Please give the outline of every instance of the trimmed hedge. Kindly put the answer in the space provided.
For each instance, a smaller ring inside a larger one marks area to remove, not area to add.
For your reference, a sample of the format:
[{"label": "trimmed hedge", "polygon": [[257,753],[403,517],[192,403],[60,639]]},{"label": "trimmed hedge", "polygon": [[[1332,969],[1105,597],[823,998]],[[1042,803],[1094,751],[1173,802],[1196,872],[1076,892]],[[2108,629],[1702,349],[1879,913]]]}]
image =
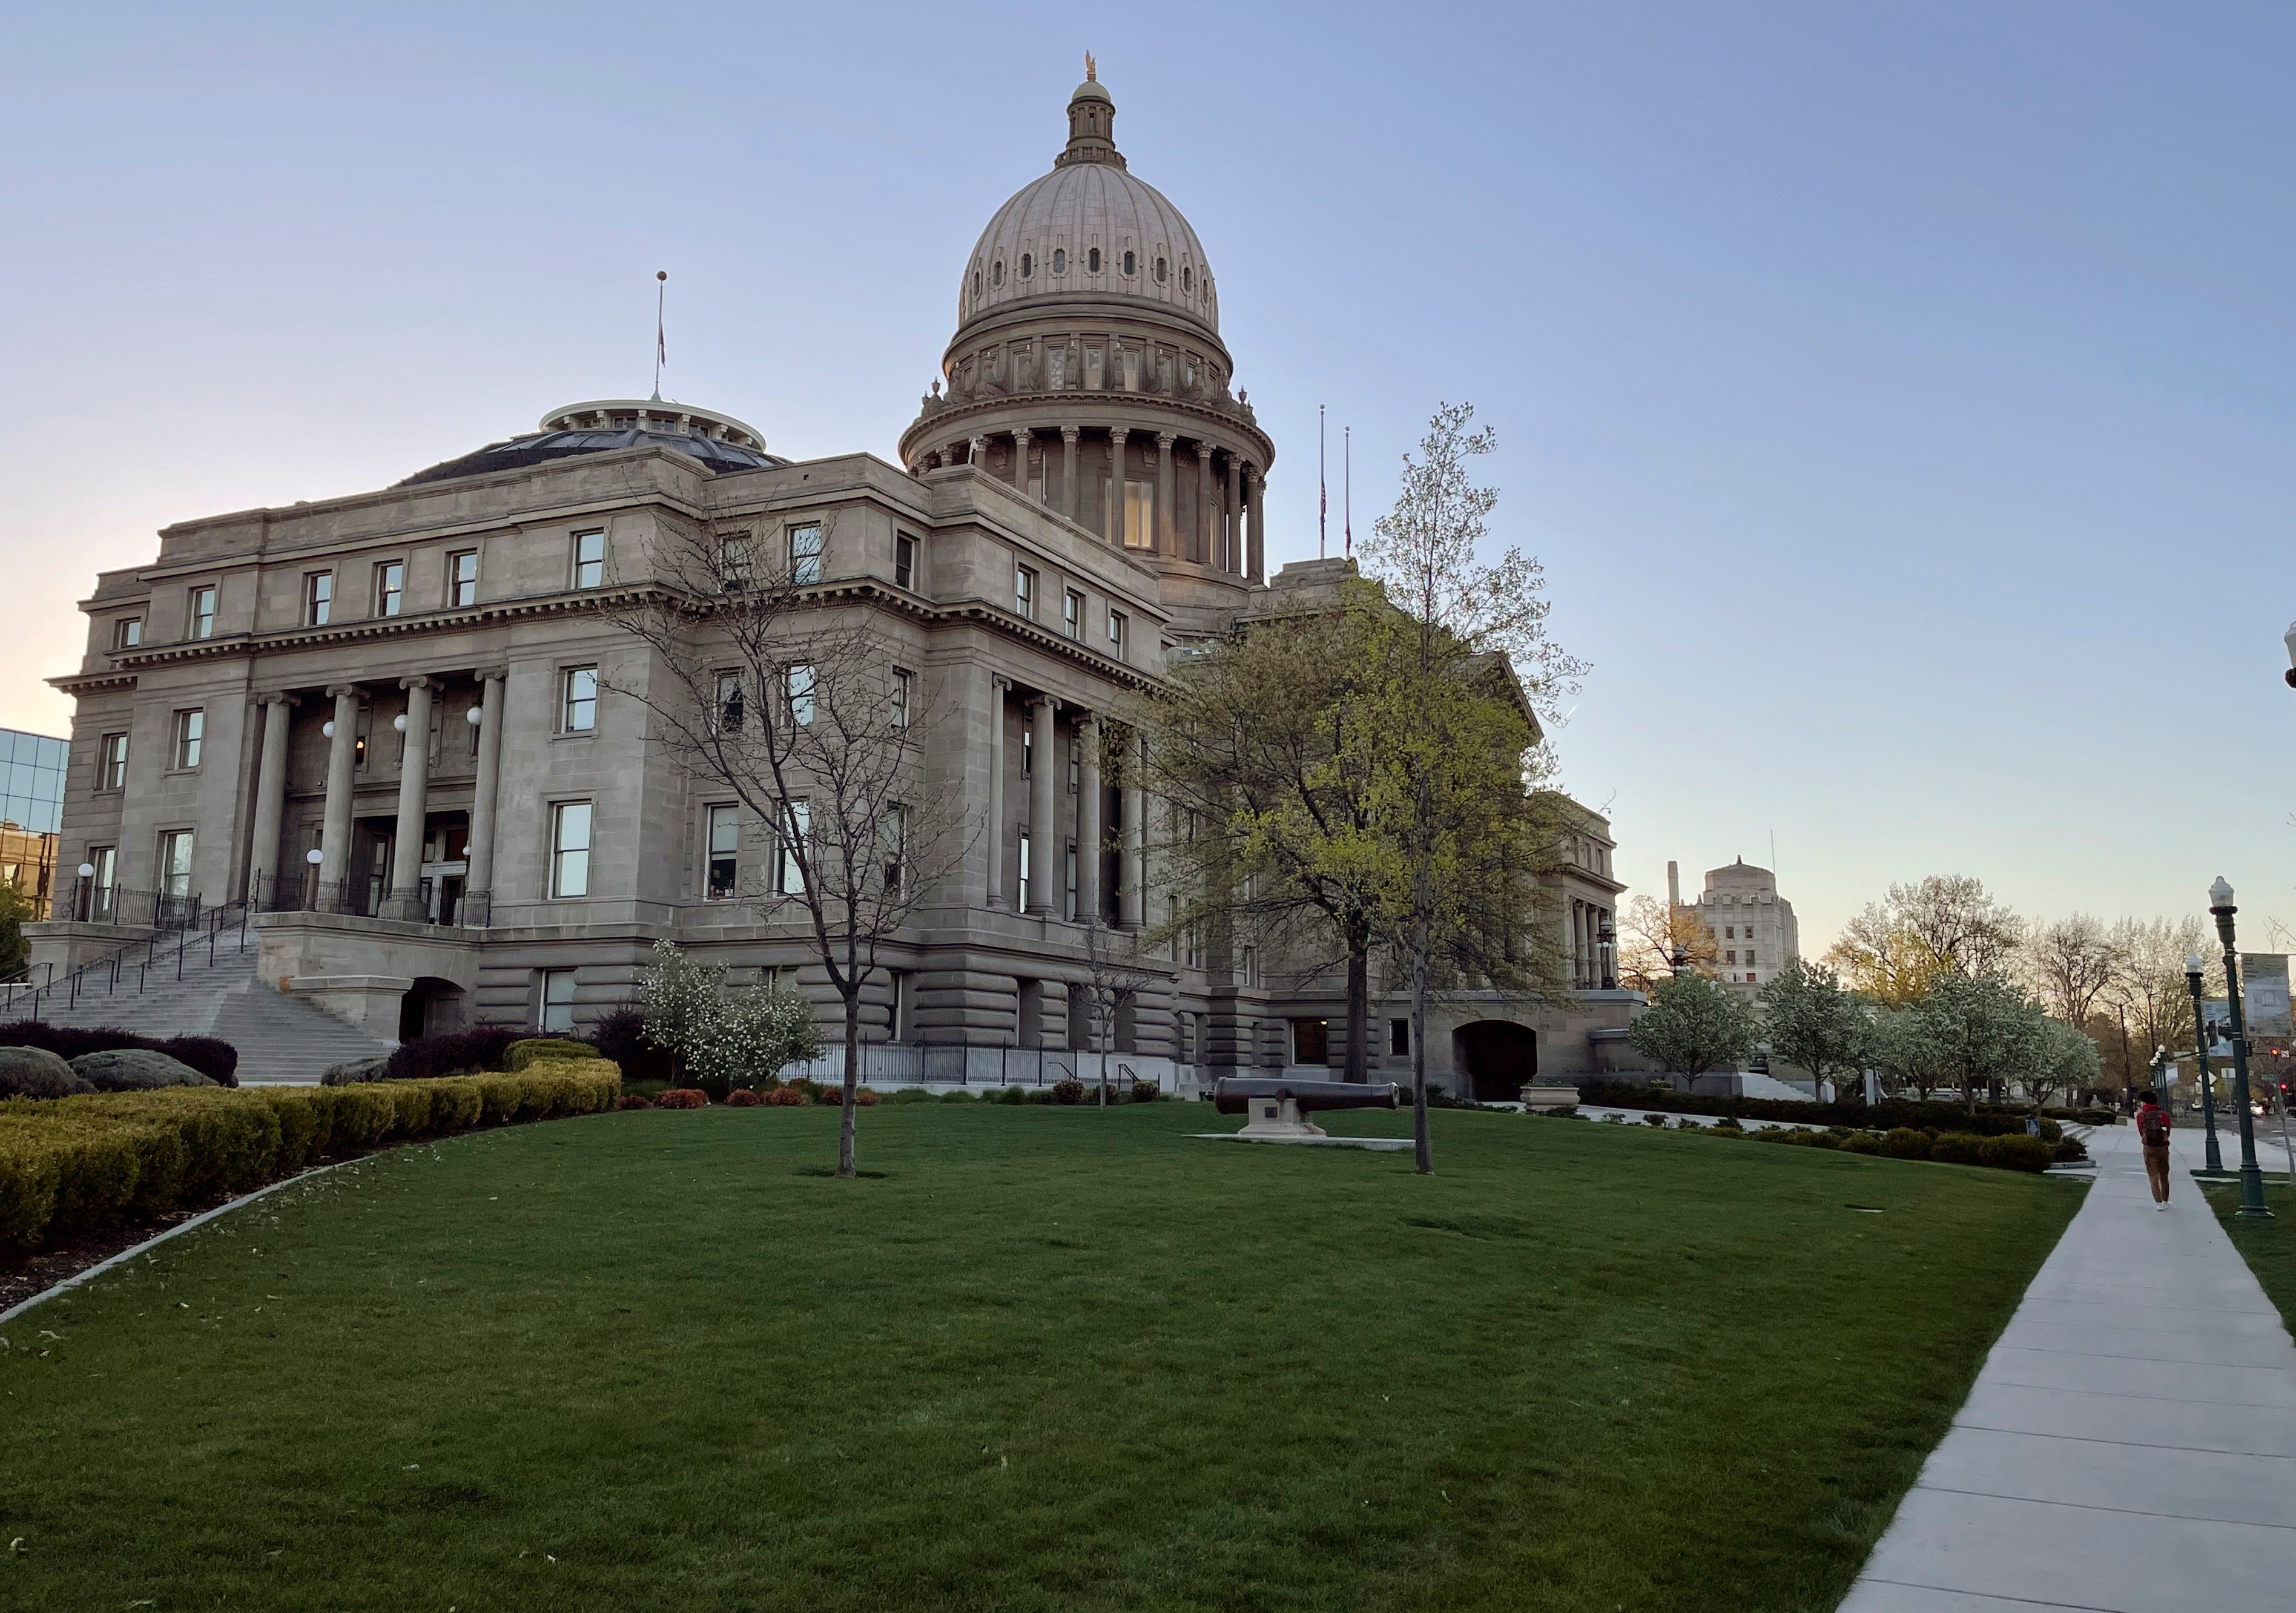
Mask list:
[{"label": "trimmed hedge", "polygon": [[213,1037],[190,1036],[160,1040],[117,1028],[76,1028],[28,1020],[0,1025],[0,1045],[38,1047],[69,1061],[88,1053],[131,1049],[162,1052],[179,1060],[219,1085],[235,1088],[238,1052],[231,1044]]},{"label": "trimmed hedge", "polygon": [[[1890,1100],[1872,1107],[1857,1101],[1825,1103],[1692,1094],[1636,1083],[1591,1079],[1578,1085],[1582,1103],[1712,1116],[1718,1115],[1869,1129],[1910,1128],[1980,1135],[2021,1134],[2031,1109],[2014,1106],[1980,1104],[1973,1114],[1963,1105]],[[2042,1140],[2054,1143],[2061,1134],[2062,1120],[2100,1125],[2112,1119],[2108,1111],[2043,1110]]]},{"label": "trimmed hedge", "polygon": [[619,1071],[608,1060],[537,1061],[524,1072],[395,1083],[242,1090],[194,1087],[0,1102],[0,1243],[37,1248],[244,1192],[329,1157],[395,1140],[440,1134],[491,1124],[590,1113],[612,1107],[619,1093]]},{"label": "trimmed hedge", "polygon": [[587,1043],[568,1039],[536,1037],[511,1044],[505,1053],[503,1069],[513,1073],[521,1072],[537,1061],[554,1061],[564,1060],[593,1060],[602,1056],[597,1049]]}]

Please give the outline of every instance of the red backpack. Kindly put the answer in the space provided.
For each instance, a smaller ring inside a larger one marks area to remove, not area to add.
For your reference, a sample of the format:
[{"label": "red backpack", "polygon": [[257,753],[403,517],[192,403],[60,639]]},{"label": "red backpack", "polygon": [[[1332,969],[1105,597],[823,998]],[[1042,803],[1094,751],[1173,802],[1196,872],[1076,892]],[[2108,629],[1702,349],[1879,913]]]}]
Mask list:
[{"label": "red backpack", "polygon": [[2142,1143],[2150,1146],[2166,1145],[2169,1141],[2170,1126],[2165,1112],[2156,1108],[2149,1108],[2140,1110],[2137,1118],[2137,1127]]}]

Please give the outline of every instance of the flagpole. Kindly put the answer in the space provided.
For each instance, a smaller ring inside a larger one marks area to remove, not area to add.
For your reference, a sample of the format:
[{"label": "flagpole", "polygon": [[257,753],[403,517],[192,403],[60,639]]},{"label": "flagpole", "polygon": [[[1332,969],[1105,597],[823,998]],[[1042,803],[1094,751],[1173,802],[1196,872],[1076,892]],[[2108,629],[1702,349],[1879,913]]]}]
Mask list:
[{"label": "flagpole", "polygon": [[666,330],[664,320],[666,307],[666,271],[657,271],[658,292],[657,348],[652,401],[660,401],[660,383],[662,369],[666,361]]},{"label": "flagpole", "polygon": [[1349,558],[1352,556],[1351,506],[1351,426],[1343,428],[1343,531],[1344,553]]},{"label": "flagpole", "polygon": [[1318,561],[1327,557],[1326,527],[1328,501],[1325,463],[1325,447],[1324,405],[1319,405],[1318,416],[1319,442],[1318,448],[1319,502],[1318,522]]}]

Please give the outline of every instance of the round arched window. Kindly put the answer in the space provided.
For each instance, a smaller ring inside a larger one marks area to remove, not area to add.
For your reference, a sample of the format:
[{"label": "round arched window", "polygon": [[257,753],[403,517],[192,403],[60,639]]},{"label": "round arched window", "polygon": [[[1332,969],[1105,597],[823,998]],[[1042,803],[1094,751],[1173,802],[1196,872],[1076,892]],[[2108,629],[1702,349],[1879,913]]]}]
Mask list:
[{"label": "round arched window", "polygon": [[1004,278],[1003,263],[1001,259],[993,263],[991,274],[991,284],[1001,287]]},{"label": "round arched window", "polygon": [[1122,274],[1128,277],[1136,274],[1135,253],[1128,250],[1123,253],[1121,263]]},{"label": "round arched window", "polygon": [[1094,247],[1088,250],[1087,259],[1087,272],[1097,274],[1101,272],[1102,261],[1101,248]]},{"label": "round arched window", "polygon": [[1154,278],[1160,285],[1166,282],[1168,270],[1167,260],[1160,256],[1156,258],[1154,266]]},{"label": "round arched window", "polygon": [[1184,292],[1193,292],[1193,272],[1191,267],[1184,266],[1182,273],[1181,282]]},{"label": "round arched window", "polygon": [[1021,258],[1019,273],[1021,277],[1024,279],[1033,276],[1033,255],[1024,251]]},{"label": "round arched window", "polygon": [[1058,275],[1066,273],[1067,262],[1065,249],[1056,248],[1052,258],[1052,272]]},{"label": "round arched window", "polygon": [[972,293],[975,298],[980,297],[981,291],[981,277],[980,272],[976,269],[972,275]]}]

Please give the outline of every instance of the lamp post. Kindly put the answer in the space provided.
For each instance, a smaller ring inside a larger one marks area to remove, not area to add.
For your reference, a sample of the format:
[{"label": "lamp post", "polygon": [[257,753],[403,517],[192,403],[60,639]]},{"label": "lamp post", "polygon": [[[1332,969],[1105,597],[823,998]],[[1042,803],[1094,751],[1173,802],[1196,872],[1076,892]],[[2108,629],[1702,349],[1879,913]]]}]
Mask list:
[{"label": "lamp post", "polygon": [[1615,928],[1611,920],[1607,915],[1600,921],[1597,932],[1601,985],[1605,991],[1617,989],[1615,965]]},{"label": "lamp post", "polygon": [[2229,1036],[2234,1065],[2234,1101],[2237,1107],[2241,1149],[2239,1217],[2271,1217],[2272,1214],[2264,1201],[2261,1176],[2255,1154],[2242,996],[2234,936],[2234,892],[2221,875],[2210,887],[2210,906],[2224,948],[2229,1019]]},{"label": "lamp post", "polygon": [[2200,1075],[2204,1120],[2206,1169],[2212,1174],[2221,1174],[2223,1169],[2213,1106],[2213,1078],[2210,1058],[2202,995],[2203,960],[2197,954],[2189,954],[2185,961],[2185,973],[2194,1007],[2197,1062]]}]

